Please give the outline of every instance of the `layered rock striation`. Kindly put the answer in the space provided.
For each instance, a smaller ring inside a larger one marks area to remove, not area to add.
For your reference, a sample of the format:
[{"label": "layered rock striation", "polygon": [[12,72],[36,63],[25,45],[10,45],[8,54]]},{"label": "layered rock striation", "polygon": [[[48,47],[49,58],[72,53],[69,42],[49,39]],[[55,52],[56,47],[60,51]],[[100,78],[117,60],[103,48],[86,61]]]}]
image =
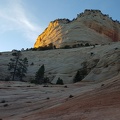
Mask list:
[{"label": "layered rock striation", "polygon": [[39,35],[34,45],[35,48],[46,46],[47,46],[51,43],[57,47],[58,48],[63,47],[66,45],[70,45],[70,46],[88,43],[93,44],[104,44],[112,42],[120,41],[120,25],[118,21],[113,21],[112,18],[107,15],[102,14],[100,10],[85,10],[84,13],[78,14],[76,18],[71,21],[68,19],[57,19],[51,22],[50,22],[49,26],[45,29],[43,33]]},{"label": "layered rock striation", "polygon": [[[35,79],[35,75],[39,68],[44,64],[45,68],[45,77],[49,78],[51,82],[55,84],[57,82],[58,78],[62,79],[64,83],[73,83],[77,71],[80,71],[81,75],[79,76],[83,77],[78,80],[89,81],[95,81],[97,82],[106,80],[110,78],[112,78],[120,74],[120,42],[113,42],[113,43],[106,45],[96,45],[94,48],[93,46],[76,48],[70,49],[58,49],[42,51],[24,51],[20,53],[22,54],[21,58],[23,58],[27,57],[28,58],[28,62],[29,64],[27,73],[25,78],[23,79],[26,80],[30,81],[34,79]],[[1,53],[0,58],[0,80],[4,80],[8,77],[10,76],[10,71],[8,71],[8,64],[13,57],[11,52],[4,52],[6,53]]]}]

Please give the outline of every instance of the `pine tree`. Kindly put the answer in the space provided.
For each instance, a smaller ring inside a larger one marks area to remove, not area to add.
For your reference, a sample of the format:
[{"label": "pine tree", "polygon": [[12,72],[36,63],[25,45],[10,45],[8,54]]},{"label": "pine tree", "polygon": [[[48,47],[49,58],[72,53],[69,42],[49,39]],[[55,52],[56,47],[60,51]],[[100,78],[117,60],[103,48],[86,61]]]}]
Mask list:
[{"label": "pine tree", "polygon": [[76,76],[75,74],[74,82],[77,82],[81,80],[81,76],[80,71],[77,71]]},{"label": "pine tree", "polygon": [[12,72],[9,73],[12,75],[12,80],[16,79],[15,78],[16,75],[17,77],[18,71],[18,62],[21,55],[21,52],[20,51],[16,51],[13,53],[11,54],[15,57],[10,59],[11,63],[10,61],[8,65],[8,70]]},{"label": "pine tree", "polygon": [[18,68],[19,72],[18,76],[22,82],[23,78],[24,77],[25,77],[26,72],[27,74],[28,61],[28,59],[25,57],[24,59],[20,59],[19,63],[18,64]]},{"label": "pine tree", "polygon": [[24,76],[25,78],[25,73],[27,73],[27,70],[28,62],[27,58],[21,59],[20,60],[21,55],[22,55],[20,51],[16,51],[13,53],[11,54],[15,57],[13,58],[11,58],[9,63],[8,66],[8,70],[9,70],[12,77],[13,82],[15,79],[15,77],[19,78],[21,81]]},{"label": "pine tree", "polygon": [[38,84],[42,84],[44,81],[44,76],[45,70],[44,63],[38,70],[36,73],[35,78],[35,82]]}]

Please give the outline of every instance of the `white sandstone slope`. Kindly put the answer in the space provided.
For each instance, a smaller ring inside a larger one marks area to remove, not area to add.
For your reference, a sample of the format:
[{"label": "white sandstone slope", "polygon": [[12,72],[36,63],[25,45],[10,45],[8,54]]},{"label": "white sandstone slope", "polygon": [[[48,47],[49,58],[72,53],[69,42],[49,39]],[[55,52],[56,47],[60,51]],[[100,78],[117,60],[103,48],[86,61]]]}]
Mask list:
[{"label": "white sandstone slope", "polygon": [[[95,48],[92,46],[88,47],[84,47],[69,49],[58,49],[42,51],[23,51],[22,53],[22,57],[27,57],[29,62],[28,72],[26,78],[23,79],[28,80],[34,79],[35,74],[42,64],[46,65],[45,66],[45,76],[49,77],[52,83],[56,83],[56,82],[59,76],[62,80],[63,78],[64,83],[72,83],[75,75],[77,71],[83,69],[87,70],[87,74],[85,74],[85,78],[82,80],[87,81],[100,81],[105,80],[109,78],[111,78],[119,74],[120,74],[120,42],[115,42],[117,43],[113,43],[105,45],[96,45]],[[0,56],[0,79],[5,79],[8,75],[9,77],[9,73],[7,69],[8,66],[7,65],[12,57],[13,57],[11,52],[2,52]],[[34,65],[30,65],[33,61]],[[85,65],[86,63],[86,67]]]}]

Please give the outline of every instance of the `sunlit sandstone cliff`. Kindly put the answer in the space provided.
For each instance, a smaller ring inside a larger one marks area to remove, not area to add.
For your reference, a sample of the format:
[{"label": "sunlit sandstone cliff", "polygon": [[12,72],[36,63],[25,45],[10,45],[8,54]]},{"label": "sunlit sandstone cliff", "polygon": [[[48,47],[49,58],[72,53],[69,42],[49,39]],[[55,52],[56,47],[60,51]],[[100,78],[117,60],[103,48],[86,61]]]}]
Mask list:
[{"label": "sunlit sandstone cliff", "polygon": [[54,21],[50,22],[49,26],[47,27],[41,35],[39,35],[34,45],[35,48],[42,46],[48,45],[51,43],[57,47],[57,48],[62,47],[66,45],[70,45],[70,46],[78,44],[90,43],[93,44],[101,44],[108,43],[112,41],[120,41],[120,25],[118,21],[113,21],[112,18],[107,15],[102,14],[100,10],[85,10],[84,13],[78,14],[76,18],[71,21],[67,19],[58,19]]}]

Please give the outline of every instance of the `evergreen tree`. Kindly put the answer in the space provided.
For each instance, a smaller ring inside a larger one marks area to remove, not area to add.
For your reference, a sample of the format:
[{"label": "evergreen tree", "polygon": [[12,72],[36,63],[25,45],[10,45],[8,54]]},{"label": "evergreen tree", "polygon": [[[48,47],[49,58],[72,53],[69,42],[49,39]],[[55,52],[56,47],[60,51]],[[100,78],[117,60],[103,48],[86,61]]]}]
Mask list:
[{"label": "evergreen tree", "polygon": [[62,79],[59,77],[56,83],[57,84],[63,85],[64,84]]},{"label": "evergreen tree", "polygon": [[81,80],[81,76],[80,71],[77,71],[76,76],[75,74],[74,82],[77,82]]},{"label": "evergreen tree", "polygon": [[18,65],[18,69],[19,73],[18,71],[18,76],[22,82],[23,78],[24,77],[25,77],[26,72],[27,74],[28,61],[28,59],[25,57],[24,59],[20,59]]},{"label": "evergreen tree", "polygon": [[42,84],[44,81],[44,76],[45,70],[44,63],[38,70],[36,73],[35,78],[35,83],[40,84]]},{"label": "evergreen tree", "polygon": [[82,68],[81,70],[77,71],[76,75],[75,76],[73,81],[74,83],[77,82],[81,81],[88,73],[87,72],[87,68]]},{"label": "evergreen tree", "polygon": [[21,59],[20,60],[21,54],[21,52],[20,51],[16,51],[13,53],[11,54],[15,57],[13,58],[11,58],[9,63],[8,66],[8,70],[9,70],[12,77],[13,82],[15,79],[15,77],[19,78],[20,80],[24,79],[22,78],[25,77],[25,73],[27,73],[27,70],[28,62],[27,58]]},{"label": "evergreen tree", "polygon": [[13,53],[11,54],[15,57],[10,59],[11,63],[10,61],[8,65],[8,70],[12,72],[9,73],[12,75],[12,80],[16,79],[15,78],[16,75],[17,77],[18,71],[18,62],[21,55],[21,52],[20,51],[16,51]]}]

